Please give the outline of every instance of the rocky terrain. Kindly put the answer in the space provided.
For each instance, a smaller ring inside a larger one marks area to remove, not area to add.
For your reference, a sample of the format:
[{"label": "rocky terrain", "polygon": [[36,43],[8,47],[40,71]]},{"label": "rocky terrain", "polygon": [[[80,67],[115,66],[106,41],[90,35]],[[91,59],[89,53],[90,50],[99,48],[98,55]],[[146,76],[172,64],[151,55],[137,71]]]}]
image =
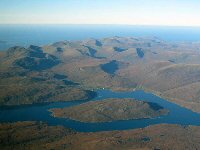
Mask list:
[{"label": "rocky terrain", "polygon": [[[13,47],[4,52],[0,52],[0,86],[2,87],[0,93],[0,105],[6,105],[27,104],[57,101],[86,99],[90,98],[90,94],[89,89],[104,88],[109,88],[113,90],[118,90],[122,91],[126,90],[143,89],[147,90],[178,104],[200,113],[200,101],[199,97],[200,85],[200,63],[199,42],[189,42],[169,43],[155,37],[144,38],[140,37],[113,37],[96,40],[92,39],[77,41],[62,41],[40,47],[31,45],[29,48],[17,47]],[[56,74],[64,77],[62,79],[54,78]]]},{"label": "rocky terrain", "polygon": [[53,113],[54,118],[55,117],[69,118],[71,119],[83,122],[87,122],[91,123],[98,122],[109,122],[119,120],[141,119],[144,118],[153,118],[157,117],[161,115],[166,115],[169,111],[158,105],[159,104],[145,102],[132,99],[106,99],[104,100],[98,101],[94,101],[81,104],[77,106],[75,106],[64,108],[57,108],[49,110]]},{"label": "rocky terrain", "polygon": [[[140,89],[144,89],[152,92],[171,101],[197,112],[200,112],[200,105],[199,92],[200,88],[199,84],[200,76],[200,56],[199,49],[200,43],[196,42],[184,43],[168,43],[155,37],[151,38],[121,37],[114,37],[110,38],[106,38],[97,40],[93,39],[72,42],[66,41],[56,43],[49,45],[43,47],[45,51],[62,59],[63,63],[55,66],[52,70],[68,76],[72,80],[87,88],[109,88],[122,91],[127,90],[132,90],[136,88]],[[57,52],[57,47],[61,48],[62,52]],[[92,54],[91,49],[93,49]]]},{"label": "rocky terrain", "polygon": [[0,105],[14,105],[27,104],[40,103],[60,101],[83,100],[87,100],[95,97],[96,93],[91,91],[82,89],[78,84],[73,82],[68,79],[66,75],[58,74],[51,71],[49,69],[61,63],[59,59],[52,55],[47,53],[43,52],[41,47],[33,46],[32,45],[28,48],[18,47],[13,47],[9,49],[4,53],[2,53],[0,61],[0,84],[1,88],[0,89]]},{"label": "rocky terrain", "polygon": [[196,150],[200,149],[200,127],[196,126],[184,126],[165,124],[155,125],[140,129],[133,130],[117,131],[96,132],[92,133],[82,133],[78,132],[65,128],[61,126],[48,126],[47,124],[40,122],[17,122],[15,123],[6,123],[0,124],[0,149],[7,150],[13,149],[17,150],[25,149],[23,150],[34,149],[54,150],[52,149],[61,150],[65,149],[74,150],[100,150],[104,149],[115,150],[153,150],[181,150]]}]

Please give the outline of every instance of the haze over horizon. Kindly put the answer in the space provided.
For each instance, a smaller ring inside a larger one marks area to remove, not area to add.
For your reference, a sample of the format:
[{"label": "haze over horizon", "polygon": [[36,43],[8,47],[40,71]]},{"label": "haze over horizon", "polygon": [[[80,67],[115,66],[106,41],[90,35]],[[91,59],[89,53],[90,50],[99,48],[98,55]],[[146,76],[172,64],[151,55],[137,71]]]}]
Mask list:
[{"label": "haze over horizon", "polygon": [[200,20],[197,18],[200,18],[200,1],[196,0],[162,0],[158,1],[152,0],[110,0],[109,1],[103,0],[94,0],[96,1],[88,0],[60,0],[56,1],[52,0],[25,0],[27,1],[19,0],[0,0],[0,24],[112,24],[135,25],[144,25],[179,26],[200,26]]}]

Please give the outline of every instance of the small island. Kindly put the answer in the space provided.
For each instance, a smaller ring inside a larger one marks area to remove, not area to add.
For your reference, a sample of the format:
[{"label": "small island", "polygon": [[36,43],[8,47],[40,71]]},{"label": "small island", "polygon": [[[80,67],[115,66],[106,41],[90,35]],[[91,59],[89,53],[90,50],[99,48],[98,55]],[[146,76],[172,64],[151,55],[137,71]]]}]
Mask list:
[{"label": "small island", "polygon": [[51,111],[53,116],[56,117],[66,118],[70,118],[70,119],[82,122],[93,123],[108,122],[120,120],[142,119],[147,118],[154,118],[159,116],[168,114],[170,112],[166,109],[165,109],[161,106],[155,103],[148,102],[131,99],[104,99],[106,100],[88,102],[75,106],[64,108],[58,108],[48,110]]}]

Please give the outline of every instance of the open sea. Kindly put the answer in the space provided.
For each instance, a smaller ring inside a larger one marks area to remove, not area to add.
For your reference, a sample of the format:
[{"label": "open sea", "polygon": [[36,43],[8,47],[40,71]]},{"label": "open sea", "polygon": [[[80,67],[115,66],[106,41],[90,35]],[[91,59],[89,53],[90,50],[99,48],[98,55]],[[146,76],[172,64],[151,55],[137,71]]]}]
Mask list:
[{"label": "open sea", "polygon": [[96,38],[96,39],[115,36],[140,36],[144,37],[147,36],[155,36],[162,39],[166,41],[175,42],[184,41],[191,42],[200,41],[200,27],[184,27],[150,26],[144,26],[122,25],[0,25],[0,50],[4,50],[10,47],[15,46],[22,46],[26,47],[32,44],[38,46],[64,40],[79,40],[91,38]]}]

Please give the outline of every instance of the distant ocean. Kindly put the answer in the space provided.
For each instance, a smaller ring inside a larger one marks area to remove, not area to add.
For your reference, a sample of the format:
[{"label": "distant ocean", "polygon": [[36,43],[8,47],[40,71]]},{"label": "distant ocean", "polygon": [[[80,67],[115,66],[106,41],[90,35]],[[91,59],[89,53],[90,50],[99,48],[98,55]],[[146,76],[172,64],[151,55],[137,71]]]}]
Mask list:
[{"label": "distant ocean", "polygon": [[43,45],[59,41],[66,40],[79,40],[91,38],[98,38],[96,39],[115,36],[155,36],[164,40],[172,42],[185,41],[192,42],[196,41],[200,41],[200,27],[176,27],[154,26],[142,26],[120,25],[0,25],[0,50],[4,50],[12,46],[23,46],[27,47],[31,44],[36,45]]}]

